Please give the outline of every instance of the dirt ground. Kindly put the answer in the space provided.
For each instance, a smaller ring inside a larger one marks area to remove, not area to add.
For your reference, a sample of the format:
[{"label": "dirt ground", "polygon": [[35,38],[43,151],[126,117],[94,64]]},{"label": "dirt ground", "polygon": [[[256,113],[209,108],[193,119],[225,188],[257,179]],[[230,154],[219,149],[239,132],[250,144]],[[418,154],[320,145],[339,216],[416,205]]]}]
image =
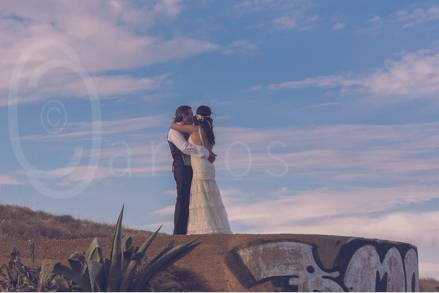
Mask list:
[{"label": "dirt ground", "polygon": [[[196,291],[249,291],[243,287],[227,267],[224,260],[227,253],[236,246],[245,244],[252,240],[261,239],[265,240],[274,239],[294,239],[317,244],[322,241],[326,243],[323,247],[329,251],[320,251],[319,255],[323,256],[322,261],[324,265],[330,266],[336,254],[335,250],[348,238],[311,235],[296,235],[284,234],[268,235],[246,234],[224,235],[177,236],[163,235],[158,236],[151,248],[149,256],[153,256],[165,244],[174,239],[178,244],[198,238],[201,243],[195,250],[175,264],[182,277],[188,280],[193,280],[194,287],[192,289]],[[43,260],[59,262],[65,262],[72,253],[85,251],[92,239],[82,239],[78,240],[43,240],[36,242],[36,251],[35,266],[39,266]],[[20,252],[22,260],[26,265],[32,266],[30,245],[27,241],[13,240],[1,240],[0,245],[0,263],[6,263],[12,250],[16,247]],[[251,291],[274,291],[270,281],[251,288]],[[104,253],[109,254],[112,238],[103,238],[104,248]],[[136,245],[140,245],[148,236],[134,236]]]}]

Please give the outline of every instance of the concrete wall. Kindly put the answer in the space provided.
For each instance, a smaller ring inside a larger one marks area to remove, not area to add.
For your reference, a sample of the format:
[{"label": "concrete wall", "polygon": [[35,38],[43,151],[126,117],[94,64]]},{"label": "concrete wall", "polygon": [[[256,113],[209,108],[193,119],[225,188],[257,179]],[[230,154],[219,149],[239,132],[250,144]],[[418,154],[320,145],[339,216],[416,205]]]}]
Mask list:
[{"label": "concrete wall", "polygon": [[[147,256],[152,257],[162,249],[171,240],[181,243],[196,239],[201,243],[195,250],[176,264],[179,278],[183,280],[188,291],[395,291],[419,291],[418,258],[416,247],[405,243],[357,238],[319,235],[269,234],[204,235],[196,236],[175,236],[160,234],[154,242]],[[38,266],[44,260],[48,260],[65,262],[72,253],[86,250],[92,239],[81,239],[79,240],[54,240],[38,241],[36,254]],[[10,253],[14,247],[19,248],[24,262],[31,263],[27,241],[5,240],[0,242],[0,263],[6,263]],[[107,255],[110,251],[112,238],[104,239],[104,250]],[[147,236],[134,237],[135,245],[140,245]]]},{"label": "concrete wall", "polygon": [[[321,247],[332,243],[319,240],[317,235],[314,242],[287,239],[283,240],[255,240],[243,245],[233,248],[226,257],[226,262],[229,268],[244,287],[249,289],[258,284],[269,281],[274,287],[283,291],[419,291],[418,257],[416,247],[403,243],[357,238],[350,238],[344,241],[335,241],[337,247]],[[322,260],[326,258],[326,265]]]}]

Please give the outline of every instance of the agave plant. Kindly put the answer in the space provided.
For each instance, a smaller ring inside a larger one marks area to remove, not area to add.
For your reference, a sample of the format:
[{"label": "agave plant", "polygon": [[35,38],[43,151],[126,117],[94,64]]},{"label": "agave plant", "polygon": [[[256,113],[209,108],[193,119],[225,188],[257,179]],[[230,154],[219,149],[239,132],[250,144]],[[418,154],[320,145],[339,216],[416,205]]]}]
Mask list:
[{"label": "agave plant", "polygon": [[[112,247],[109,259],[103,257],[103,252],[102,245],[99,239],[94,239],[85,253],[75,253],[68,259],[69,267],[57,262],[53,267],[52,272],[56,275],[62,275],[66,280],[71,280],[78,290],[87,291],[150,291],[155,289],[151,287],[152,279],[192,251],[199,243],[195,240],[179,245],[172,241],[160,250],[162,251],[146,262],[145,257],[152,243],[160,231],[161,227],[151,234],[145,242],[139,247],[134,247],[132,237],[123,237],[122,232],[122,222],[124,209],[123,206],[118,218],[112,243]],[[169,286],[165,289],[169,292]]]},{"label": "agave plant", "polygon": [[71,291],[71,286],[65,279],[52,275],[53,265],[47,262],[42,265],[41,269],[37,268],[30,268],[24,265],[21,261],[19,252],[15,249],[11,253],[9,263],[1,266],[0,269],[0,291],[3,292],[19,291],[17,292],[32,291]]},{"label": "agave plant", "polygon": [[15,248],[11,253],[9,263],[1,266],[0,269],[0,291],[35,291],[37,287],[38,279],[37,277],[38,273],[29,269],[24,265],[22,263],[20,259],[20,254]]}]

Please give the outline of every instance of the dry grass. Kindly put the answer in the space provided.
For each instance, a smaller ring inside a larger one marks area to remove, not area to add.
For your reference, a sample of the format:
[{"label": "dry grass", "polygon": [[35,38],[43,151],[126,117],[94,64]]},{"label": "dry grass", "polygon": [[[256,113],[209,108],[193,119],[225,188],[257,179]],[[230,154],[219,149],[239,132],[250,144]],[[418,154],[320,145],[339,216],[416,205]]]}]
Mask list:
[{"label": "dry grass", "polygon": [[[77,239],[97,237],[108,237],[112,235],[114,231],[114,225],[98,223],[86,220],[78,220],[69,215],[62,215],[58,216],[39,211],[35,211],[29,208],[10,205],[0,205],[0,239],[19,239],[23,240],[36,239]],[[125,230],[129,235],[143,233],[143,231]]]},{"label": "dry grass", "polygon": [[423,278],[421,279],[420,280],[420,291],[423,292],[439,292],[439,281],[433,278]]}]

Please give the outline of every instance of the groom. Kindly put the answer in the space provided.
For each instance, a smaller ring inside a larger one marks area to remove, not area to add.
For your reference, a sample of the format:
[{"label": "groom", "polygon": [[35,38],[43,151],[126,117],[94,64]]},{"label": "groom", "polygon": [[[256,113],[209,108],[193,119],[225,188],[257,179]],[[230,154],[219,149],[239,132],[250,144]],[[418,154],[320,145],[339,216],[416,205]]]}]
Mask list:
[{"label": "groom", "polygon": [[[171,128],[168,133],[168,141],[173,159],[173,172],[177,188],[177,196],[174,217],[174,235],[180,234],[184,235],[187,234],[187,230],[189,211],[190,192],[193,172],[190,162],[190,156],[202,157],[207,159],[212,162],[215,160],[215,155],[210,152],[206,149],[202,147],[198,148],[188,142],[189,135],[181,133]],[[175,114],[174,122],[184,124],[193,124],[193,113],[190,106],[183,105],[178,107]]]}]

